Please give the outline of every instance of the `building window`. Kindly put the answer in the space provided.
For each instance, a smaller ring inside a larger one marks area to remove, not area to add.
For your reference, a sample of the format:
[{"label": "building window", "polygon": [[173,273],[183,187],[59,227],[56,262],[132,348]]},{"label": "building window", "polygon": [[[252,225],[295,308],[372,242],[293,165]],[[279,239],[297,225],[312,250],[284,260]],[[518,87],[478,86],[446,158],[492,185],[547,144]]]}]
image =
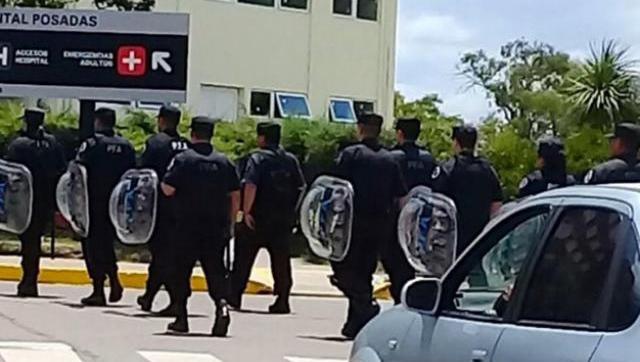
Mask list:
[{"label": "building window", "polygon": [[213,86],[209,85],[202,85],[200,90],[199,113],[201,115],[205,115],[214,119],[233,121],[237,120],[239,91],[237,88]]},{"label": "building window", "polygon": [[284,118],[294,117],[303,118],[310,118],[311,114],[307,96],[302,94],[276,93],[277,109],[279,112],[275,115]]},{"label": "building window", "polygon": [[242,3],[255,5],[268,6],[272,7],[275,5],[274,0],[238,0],[238,3]]},{"label": "building window", "polygon": [[308,0],[281,0],[281,6],[287,8],[292,8],[296,9],[305,10],[307,9]]},{"label": "building window", "polygon": [[357,17],[361,19],[376,21],[378,13],[378,0],[357,0]]},{"label": "building window", "polygon": [[333,13],[336,14],[351,16],[352,14],[352,5],[354,0],[333,0]]},{"label": "building window", "polygon": [[349,123],[355,123],[356,117],[352,101],[347,99],[330,99],[330,120],[334,122]]},{"label": "building window", "polygon": [[365,113],[371,113],[375,112],[375,107],[373,102],[367,101],[354,101],[354,107],[356,115],[357,116],[359,116]]},{"label": "building window", "polygon": [[250,107],[250,114],[253,116],[270,117],[271,113],[271,93],[258,91],[251,92]]}]

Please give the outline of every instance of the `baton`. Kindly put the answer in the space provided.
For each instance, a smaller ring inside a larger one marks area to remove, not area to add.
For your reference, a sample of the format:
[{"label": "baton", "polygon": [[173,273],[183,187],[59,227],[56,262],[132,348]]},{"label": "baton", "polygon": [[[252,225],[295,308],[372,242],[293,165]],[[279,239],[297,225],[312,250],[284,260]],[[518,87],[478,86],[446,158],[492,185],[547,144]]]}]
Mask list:
[{"label": "baton", "polygon": [[55,213],[56,215],[55,208],[52,213],[51,228],[51,244],[50,257],[53,261],[55,258],[55,252],[56,234],[56,230],[55,232],[56,226],[56,222]]}]

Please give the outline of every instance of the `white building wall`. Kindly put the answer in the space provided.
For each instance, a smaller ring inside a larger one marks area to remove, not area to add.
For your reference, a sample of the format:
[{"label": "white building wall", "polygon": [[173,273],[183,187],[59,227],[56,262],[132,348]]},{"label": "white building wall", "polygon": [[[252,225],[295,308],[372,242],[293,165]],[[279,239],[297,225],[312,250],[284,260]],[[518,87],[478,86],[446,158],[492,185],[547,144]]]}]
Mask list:
[{"label": "white building wall", "polygon": [[377,112],[385,115],[389,125],[393,115],[393,96],[395,77],[395,56],[397,0],[379,0],[378,22],[333,14],[333,0],[309,0],[309,9],[305,11],[237,3],[236,0],[158,0],[155,11],[186,12],[191,15],[191,22],[188,88],[188,104],[193,112],[210,109],[210,105],[203,105],[202,86],[219,86],[236,88],[238,92],[238,116],[249,115],[251,89],[308,94],[313,117],[328,117],[328,106],[330,97],[348,98],[360,101],[374,101]]}]

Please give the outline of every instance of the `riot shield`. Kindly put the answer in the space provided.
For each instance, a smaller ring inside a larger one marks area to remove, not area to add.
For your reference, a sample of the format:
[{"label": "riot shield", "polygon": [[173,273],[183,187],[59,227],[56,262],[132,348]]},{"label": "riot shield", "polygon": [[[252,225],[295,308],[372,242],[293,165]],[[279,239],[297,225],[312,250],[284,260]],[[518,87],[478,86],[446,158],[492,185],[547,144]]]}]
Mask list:
[{"label": "riot shield", "polygon": [[58,207],[63,216],[70,224],[73,230],[81,237],[87,237],[89,233],[89,221],[90,221],[87,171],[84,166],[76,162],[71,162],[66,173],[60,179],[57,186],[56,195],[56,199]]},{"label": "riot shield", "polygon": [[353,201],[354,193],[352,185],[348,181],[328,176],[320,176],[313,184],[302,202],[300,212],[301,216],[300,221],[302,231],[309,243],[311,249],[318,257],[337,262],[344,260],[350,247],[353,218]]},{"label": "riot shield", "polygon": [[413,189],[409,194],[408,199],[400,214],[398,222],[398,236],[400,244],[410,263],[419,275],[439,277],[451,266],[455,259],[457,236],[456,207],[452,200],[443,195],[434,193],[428,187],[420,186]]},{"label": "riot shield", "polygon": [[122,176],[120,181],[115,187],[111,195],[109,208],[110,218],[116,230],[118,238],[123,244],[132,245],[139,245],[147,243],[151,237],[154,231],[156,219],[159,180],[157,175],[154,170],[148,169],[142,169],[140,170],[129,170]]},{"label": "riot shield", "polygon": [[29,227],[32,215],[33,199],[33,182],[31,173],[26,167],[20,164],[9,162],[4,160],[0,160],[0,230],[17,234],[21,234]]}]

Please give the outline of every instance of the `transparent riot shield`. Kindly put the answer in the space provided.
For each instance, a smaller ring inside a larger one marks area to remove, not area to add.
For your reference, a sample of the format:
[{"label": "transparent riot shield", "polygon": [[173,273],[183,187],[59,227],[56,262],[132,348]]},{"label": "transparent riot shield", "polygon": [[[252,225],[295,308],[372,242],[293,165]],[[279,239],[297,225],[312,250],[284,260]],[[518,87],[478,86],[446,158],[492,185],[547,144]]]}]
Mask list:
[{"label": "transparent riot shield", "polygon": [[0,230],[16,234],[22,234],[29,227],[32,215],[33,199],[33,182],[31,173],[26,167],[20,164],[9,162],[4,160],[0,160]]},{"label": "transparent riot shield", "polygon": [[419,275],[439,277],[450,267],[455,260],[457,237],[456,207],[452,200],[443,195],[434,193],[428,187],[420,186],[413,189],[409,194],[408,199],[400,214],[398,222],[398,235],[400,244],[410,263]]},{"label": "transparent riot shield", "polygon": [[310,245],[311,250],[319,257],[332,261],[342,261],[346,256],[350,247],[353,218],[353,201],[354,193],[352,185],[347,181],[338,178],[327,176],[320,176],[313,184],[302,202],[300,211],[301,215],[301,228]]},{"label": "transparent riot shield", "polygon": [[57,186],[56,195],[56,199],[58,207],[63,216],[70,224],[73,230],[81,237],[87,237],[89,233],[90,218],[88,189],[87,170],[83,165],[75,162],[71,162],[68,167],[67,171],[60,179]]},{"label": "transparent riot shield", "polygon": [[111,194],[109,210],[111,220],[116,230],[119,239],[123,244],[132,245],[139,245],[147,243],[151,237],[154,231],[156,219],[159,180],[157,174],[152,169],[143,169],[139,170],[129,170],[123,175]]}]

